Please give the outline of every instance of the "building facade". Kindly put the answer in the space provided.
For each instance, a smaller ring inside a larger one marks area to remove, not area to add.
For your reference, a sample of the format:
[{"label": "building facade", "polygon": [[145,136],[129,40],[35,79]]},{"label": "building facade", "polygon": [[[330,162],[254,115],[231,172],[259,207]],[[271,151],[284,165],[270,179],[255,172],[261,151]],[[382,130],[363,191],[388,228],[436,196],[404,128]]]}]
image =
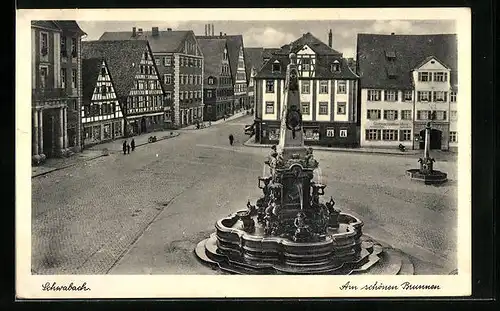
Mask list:
[{"label": "building facade", "polygon": [[83,142],[84,146],[88,146],[123,137],[124,121],[123,115],[116,95],[114,84],[111,78],[108,67],[104,59],[96,58],[84,59],[82,63],[83,93],[83,102],[81,112],[81,117],[83,128]]},{"label": "building facade", "polygon": [[430,148],[434,149],[449,150],[457,147],[457,131],[456,127],[457,115],[456,107],[457,93],[456,35],[381,35],[359,34],[358,39],[358,52],[357,66],[360,77],[361,137],[361,147],[372,147],[395,148],[400,144],[413,149],[424,149],[424,130],[427,123],[431,122],[432,126]]},{"label": "building facade", "polygon": [[197,40],[204,56],[204,79],[203,83],[204,87],[204,121],[215,121],[224,118],[227,110],[231,109],[233,100],[233,86],[226,39],[207,39],[199,38]]},{"label": "building facade", "polygon": [[81,127],[81,121],[78,114],[81,104],[82,95],[81,82],[81,37],[85,35],[75,21],[33,21],[31,25],[32,61],[32,122],[33,126],[32,133],[32,156],[34,165],[43,162],[46,157],[65,156],[80,150]]},{"label": "building facade", "polygon": [[145,133],[163,129],[165,120],[165,94],[149,43],[145,40],[126,40],[108,41],[101,40],[83,42],[83,55],[85,59],[99,58],[104,59],[115,88],[115,92],[124,118],[124,134],[127,136]]},{"label": "building facade", "polygon": [[165,31],[160,31],[158,27],[152,27],[151,31],[143,31],[143,29],[134,27],[131,32],[106,32],[101,36],[100,40],[137,40],[148,41],[152,49],[156,66],[162,79],[162,86],[165,91],[166,100],[164,118],[168,122],[165,127],[183,127],[197,122],[203,120],[203,55],[199,47],[193,31],[175,31],[169,28]]},{"label": "building facade", "polygon": [[285,75],[290,53],[296,53],[299,75],[299,84],[302,118],[305,143],[309,145],[341,146],[354,147],[358,145],[358,133],[356,123],[357,111],[357,75],[351,71],[342,55],[309,33],[307,33],[289,45],[284,46],[279,52],[275,52],[263,66],[255,77],[256,116],[255,120],[256,132],[256,141],[262,143],[275,143],[279,140],[280,114],[283,101]]}]

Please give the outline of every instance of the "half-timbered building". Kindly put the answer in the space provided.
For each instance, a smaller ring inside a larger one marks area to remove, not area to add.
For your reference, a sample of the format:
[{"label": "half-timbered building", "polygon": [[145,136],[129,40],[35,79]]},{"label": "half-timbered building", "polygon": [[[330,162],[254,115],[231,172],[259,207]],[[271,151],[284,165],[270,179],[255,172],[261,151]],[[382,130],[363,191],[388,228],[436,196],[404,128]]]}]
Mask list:
[{"label": "half-timbered building", "polygon": [[254,78],[255,84],[256,111],[255,116],[256,141],[263,143],[275,143],[279,141],[281,112],[283,106],[286,69],[290,61],[289,57],[290,53],[296,53],[299,78],[300,96],[300,102],[305,143],[309,145],[342,146],[353,147],[358,145],[357,110],[357,87],[358,77],[349,67],[342,54],[332,48],[332,36],[330,32],[329,45],[325,44],[310,33],[306,33],[300,38],[288,45],[283,46],[280,51],[273,53]]},{"label": "half-timbered building", "polygon": [[88,41],[83,43],[83,54],[85,58],[100,58],[105,60],[115,91],[125,121],[124,128],[125,135],[133,135],[164,129],[165,111],[164,102],[165,94],[160,81],[160,77],[148,41],[142,40],[128,40],[106,41],[98,41]]},{"label": "half-timbered building", "polygon": [[83,90],[83,102],[81,112],[81,117],[83,128],[83,138],[85,146],[97,144],[106,141],[115,139],[123,136],[124,121],[122,112],[116,96],[115,88],[107,65],[105,59],[99,58],[89,58],[83,60],[82,66]]}]

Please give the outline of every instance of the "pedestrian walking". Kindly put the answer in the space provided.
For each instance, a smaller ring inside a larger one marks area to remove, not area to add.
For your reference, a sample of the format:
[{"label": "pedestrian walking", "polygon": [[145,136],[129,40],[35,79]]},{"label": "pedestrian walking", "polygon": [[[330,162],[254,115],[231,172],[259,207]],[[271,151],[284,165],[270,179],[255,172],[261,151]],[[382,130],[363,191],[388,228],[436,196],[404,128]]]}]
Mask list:
[{"label": "pedestrian walking", "polygon": [[135,141],[133,138],[131,142],[131,147],[132,151],[134,151],[136,146],[135,145]]},{"label": "pedestrian walking", "polygon": [[127,150],[127,143],[126,139],[123,143],[122,147],[123,151],[124,156],[125,155]]},{"label": "pedestrian walking", "polygon": [[234,137],[231,133],[229,136],[229,140],[231,147],[233,145],[234,139]]},{"label": "pedestrian walking", "polygon": [[130,154],[130,150],[131,148],[129,144],[127,144],[127,154]]}]

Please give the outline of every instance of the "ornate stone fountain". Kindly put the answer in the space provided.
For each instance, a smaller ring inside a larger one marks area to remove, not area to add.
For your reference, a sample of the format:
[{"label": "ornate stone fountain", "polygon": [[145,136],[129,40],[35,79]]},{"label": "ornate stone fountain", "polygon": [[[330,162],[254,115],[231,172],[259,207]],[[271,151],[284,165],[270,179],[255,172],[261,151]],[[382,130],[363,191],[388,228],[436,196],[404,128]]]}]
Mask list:
[{"label": "ornate stone fountain", "polygon": [[447,181],[447,174],[438,170],[434,170],[433,165],[436,160],[430,157],[430,139],[431,125],[429,121],[426,126],[425,132],[424,157],[419,159],[420,167],[419,169],[410,169],[406,171],[408,176],[413,180],[423,182],[426,184],[439,184],[443,183]]},{"label": "ornate stone fountain", "polygon": [[202,262],[231,273],[246,274],[355,274],[369,272],[380,274],[413,274],[413,265],[403,254],[390,248],[383,247],[378,243],[363,235],[362,230],[363,224],[362,220],[336,209],[333,198],[324,204],[319,198],[325,194],[326,186],[314,179],[314,172],[318,167],[318,163],[314,158],[312,149],[304,146],[301,114],[298,107],[300,100],[295,56],[292,52],[290,56],[291,62],[287,68],[287,75],[284,94],[284,106],[282,112],[279,146],[274,146],[266,163],[271,174],[259,178],[259,187],[264,194],[254,204],[247,202],[247,208],[217,221],[215,225],[215,232],[208,238],[198,243],[194,252]]}]

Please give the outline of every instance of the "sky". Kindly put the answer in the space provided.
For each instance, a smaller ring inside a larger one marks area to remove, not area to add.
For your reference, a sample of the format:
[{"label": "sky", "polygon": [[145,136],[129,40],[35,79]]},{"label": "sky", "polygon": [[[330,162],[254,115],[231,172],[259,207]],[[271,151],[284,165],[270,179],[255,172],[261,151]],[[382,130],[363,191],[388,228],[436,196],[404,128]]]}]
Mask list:
[{"label": "sky", "polygon": [[333,48],[343,53],[346,58],[355,57],[357,33],[388,34],[393,33],[398,34],[443,34],[456,33],[455,20],[350,20],[280,21],[146,21],[135,22],[131,21],[87,21],[78,21],[80,27],[89,35],[83,40],[98,40],[104,31],[131,31],[133,27],[142,28],[150,31],[152,27],[159,27],[160,31],[169,28],[175,30],[193,30],[196,35],[205,35],[205,24],[214,24],[214,34],[225,33],[229,35],[239,34],[243,35],[244,47],[280,47],[293,41],[308,32],[328,44],[328,30],[332,29],[333,39]]}]

